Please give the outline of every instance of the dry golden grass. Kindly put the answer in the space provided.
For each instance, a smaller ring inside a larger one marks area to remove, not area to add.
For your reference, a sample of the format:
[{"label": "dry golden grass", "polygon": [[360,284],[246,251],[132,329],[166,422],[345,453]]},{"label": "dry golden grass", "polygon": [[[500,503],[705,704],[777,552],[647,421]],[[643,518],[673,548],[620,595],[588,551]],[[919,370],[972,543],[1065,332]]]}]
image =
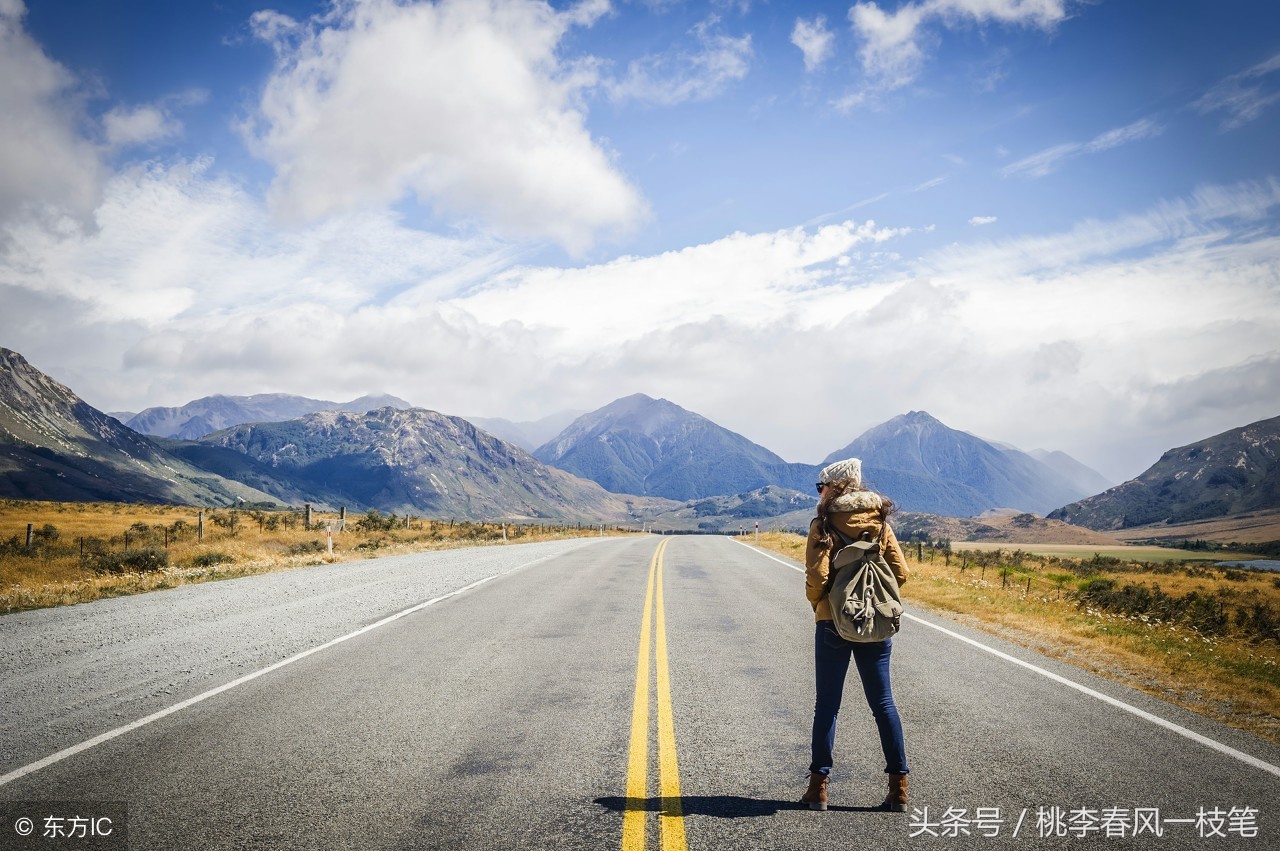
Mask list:
[{"label": "dry golden grass", "polygon": [[[502,543],[527,542],[593,535],[592,529],[558,525],[525,526],[411,519],[407,528],[402,514],[392,528],[377,528],[362,515],[348,515],[345,531],[334,531],[332,556],[327,551],[326,526],[337,526],[338,514],[314,512],[312,530],[305,529],[300,512],[205,510],[204,538],[197,540],[199,509],[189,507],[101,503],[64,503],[0,500],[0,613],[53,606],[336,561],[346,561],[400,553]],[[137,560],[159,560],[166,563],[153,569],[137,569]],[[34,526],[33,545],[26,546],[27,524]]]},{"label": "dry golden grass", "polygon": [[[1015,568],[1010,550],[997,557],[992,552],[952,554],[948,565],[945,553],[924,548],[924,560],[917,559],[915,546],[905,547],[913,576],[903,590],[906,601],[1142,691],[1280,744],[1280,650],[1273,639],[1251,642],[1247,629],[1234,627],[1222,635],[1206,635],[1185,624],[1161,622],[1150,617],[1121,614],[1078,602],[1073,592],[1092,579],[1111,579],[1119,586],[1159,587],[1166,595],[1181,597],[1193,592],[1219,601],[1229,615],[1256,603],[1280,611],[1280,575],[1261,571],[1220,570],[1194,564],[1139,566],[1121,563],[1094,565],[1057,558],[1022,558]],[[802,562],[804,537],[772,532],[760,537],[760,545]]]}]

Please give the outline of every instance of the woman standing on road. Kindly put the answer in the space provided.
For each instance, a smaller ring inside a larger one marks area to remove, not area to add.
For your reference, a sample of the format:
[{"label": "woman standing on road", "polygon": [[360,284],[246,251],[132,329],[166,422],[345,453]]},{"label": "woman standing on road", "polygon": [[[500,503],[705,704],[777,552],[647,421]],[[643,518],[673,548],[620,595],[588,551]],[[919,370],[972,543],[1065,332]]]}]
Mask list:
[{"label": "woman standing on road", "polygon": [[881,808],[901,812],[906,810],[908,770],[902,728],[891,690],[889,668],[892,640],[864,643],[846,641],[836,632],[827,595],[831,557],[840,533],[848,540],[875,540],[884,533],[883,556],[901,585],[908,579],[908,569],[899,544],[887,522],[892,501],[862,487],[860,459],[852,458],[830,464],[820,472],[817,488],[820,495],[817,512],[809,530],[806,553],[806,595],[816,614],[815,654],[816,695],[812,735],[812,760],[809,770],[809,788],[800,800],[812,810],[827,810],[827,788],[833,760],[836,721],[851,657],[856,665],[869,706],[876,722],[888,774],[888,794]]}]

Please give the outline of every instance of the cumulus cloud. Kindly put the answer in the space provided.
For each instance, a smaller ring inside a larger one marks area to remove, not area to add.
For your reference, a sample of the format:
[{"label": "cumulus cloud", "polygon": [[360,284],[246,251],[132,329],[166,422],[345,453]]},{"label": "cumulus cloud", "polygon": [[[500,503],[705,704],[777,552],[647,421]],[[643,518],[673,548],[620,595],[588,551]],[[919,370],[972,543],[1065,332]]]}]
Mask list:
[{"label": "cumulus cloud", "polygon": [[1140,140],[1160,135],[1165,128],[1153,118],[1147,117],[1125,126],[1106,131],[1087,142],[1072,142],[1055,145],[1032,154],[1001,169],[1002,176],[1043,177],[1057,170],[1065,161],[1082,155],[1101,152]]},{"label": "cumulus cloud", "polygon": [[602,234],[633,226],[647,211],[641,195],[587,130],[580,95],[599,81],[592,63],[562,61],[557,48],[571,27],[589,25],[608,8],[607,3],[591,0],[560,12],[545,4],[509,1],[339,2],[328,13],[301,23],[275,12],[259,12],[251,18],[256,36],[273,44],[278,59],[254,113],[243,128],[252,149],[276,168],[269,195],[272,209],[287,220],[305,221],[366,206],[391,204],[409,193],[443,213],[484,223],[517,238],[551,238],[573,251],[583,250]]},{"label": "cumulus cloud", "polygon": [[212,162],[206,159],[165,166],[151,164],[127,168],[105,183],[103,202],[94,213],[98,227],[89,233],[48,218],[27,218],[7,224],[0,232],[9,249],[0,254],[0,283],[21,291],[59,297],[88,309],[103,322],[129,322],[157,328],[176,321],[201,321],[212,315],[265,310],[314,301],[335,310],[350,310],[390,298],[407,286],[436,297],[449,296],[509,262],[507,248],[491,241],[449,239],[406,228],[389,212],[378,210],[346,214],[303,228],[284,231],[272,227],[267,211],[236,181],[210,176]]},{"label": "cumulus cloud", "polygon": [[647,55],[630,63],[624,76],[607,84],[608,91],[615,100],[636,100],[667,106],[688,102],[708,100],[719,95],[732,83],[743,79],[749,71],[753,52],[750,34],[735,38],[718,31],[719,19],[713,16],[696,25],[690,32],[695,42],[694,46],[676,45],[664,53]]},{"label": "cumulus cloud", "polygon": [[115,147],[150,143],[178,135],[182,132],[182,123],[167,115],[158,107],[151,104],[137,107],[114,107],[103,116],[103,125],[107,143]]},{"label": "cumulus cloud", "polygon": [[974,216],[969,219],[968,223],[973,226],[980,226],[994,223],[998,220],[996,216]]},{"label": "cumulus cloud", "polygon": [[1223,131],[1234,130],[1256,119],[1270,106],[1280,100],[1280,52],[1243,71],[1226,78],[1214,86],[1193,104],[1202,114],[1224,113],[1220,126]]},{"label": "cumulus cloud", "polygon": [[5,116],[0,123],[0,221],[32,206],[60,208],[86,218],[96,204],[103,172],[97,148],[82,136],[79,127],[86,121],[83,101],[76,79],[67,69],[49,57],[27,33],[22,22],[27,10],[20,0],[6,0],[0,4],[0,115]]},{"label": "cumulus cloud", "polygon": [[648,257],[624,257],[608,263],[577,269],[553,268],[513,269],[474,294],[453,302],[454,306],[492,325],[515,319],[529,327],[551,329],[563,346],[573,346],[579,358],[624,339],[719,313],[731,313],[736,321],[759,325],[767,324],[779,314],[801,310],[812,301],[811,290],[829,287],[846,278],[837,262],[860,246],[881,244],[905,234],[907,230],[881,227],[870,221],[823,226],[811,231],[801,228],[758,234],[736,233],[713,242]]},{"label": "cumulus cloud", "polygon": [[864,69],[874,85],[882,89],[896,89],[911,83],[919,74],[927,58],[927,51],[935,37],[928,28],[934,24],[947,28],[990,23],[1027,26],[1050,30],[1066,18],[1065,0],[925,0],[903,4],[889,13],[874,2],[858,2],[849,9],[849,19],[855,32],[863,41],[859,54]]},{"label": "cumulus cloud", "polygon": [[183,131],[183,123],[173,115],[174,110],[204,103],[208,97],[208,92],[201,89],[190,89],[166,97],[155,103],[132,106],[118,105],[111,108],[102,117],[103,134],[109,147],[119,148],[134,145],[145,145],[179,136]]},{"label": "cumulus cloud", "polygon": [[791,36],[791,42],[802,51],[806,71],[815,71],[831,54],[833,49],[834,35],[827,27],[826,18],[821,15],[810,21],[797,17]]}]

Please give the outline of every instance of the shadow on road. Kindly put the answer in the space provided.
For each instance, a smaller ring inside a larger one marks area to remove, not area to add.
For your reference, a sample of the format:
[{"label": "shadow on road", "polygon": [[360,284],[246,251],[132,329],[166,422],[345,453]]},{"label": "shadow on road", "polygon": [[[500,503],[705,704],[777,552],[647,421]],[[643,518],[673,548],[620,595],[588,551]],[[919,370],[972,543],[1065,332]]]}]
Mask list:
[{"label": "shadow on road", "polygon": [[[702,815],[720,818],[736,818],[770,816],[782,811],[801,810],[806,809],[799,802],[791,801],[757,799],[734,795],[713,796],[684,796],[669,799],[661,797],[633,798],[618,796],[601,797],[594,799],[595,803],[607,809],[620,812],[630,810],[662,812],[687,816]],[[857,812],[882,812],[878,806],[865,807],[829,805],[828,811]]]}]

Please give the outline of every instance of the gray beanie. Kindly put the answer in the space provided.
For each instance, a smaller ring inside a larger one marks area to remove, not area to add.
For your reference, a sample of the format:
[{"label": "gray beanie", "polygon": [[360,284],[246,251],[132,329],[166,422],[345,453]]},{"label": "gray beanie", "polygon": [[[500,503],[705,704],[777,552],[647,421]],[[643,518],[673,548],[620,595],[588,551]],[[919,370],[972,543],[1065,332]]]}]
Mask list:
[{"label": "gray beanie", "polygon": [[820,482],[827,483],[840,479],[850,479],[855,487],[861,487],[862,481],[861,461],[857,458],[850,458],[827,465],[818,476]]}]

